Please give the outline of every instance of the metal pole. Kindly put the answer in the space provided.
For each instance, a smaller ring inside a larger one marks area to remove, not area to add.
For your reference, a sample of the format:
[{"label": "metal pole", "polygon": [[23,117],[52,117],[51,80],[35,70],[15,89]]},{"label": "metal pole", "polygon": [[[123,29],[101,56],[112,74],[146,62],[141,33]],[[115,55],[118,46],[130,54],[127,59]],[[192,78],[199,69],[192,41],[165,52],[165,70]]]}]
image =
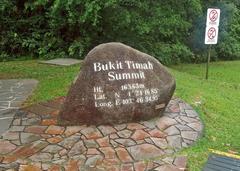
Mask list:
[{"label": "metal pole", "polygon": [[206,68],[206,80],[208,80],[209,66],[211,55],[211,45],[209,45],[208,52],[208,56]]}]

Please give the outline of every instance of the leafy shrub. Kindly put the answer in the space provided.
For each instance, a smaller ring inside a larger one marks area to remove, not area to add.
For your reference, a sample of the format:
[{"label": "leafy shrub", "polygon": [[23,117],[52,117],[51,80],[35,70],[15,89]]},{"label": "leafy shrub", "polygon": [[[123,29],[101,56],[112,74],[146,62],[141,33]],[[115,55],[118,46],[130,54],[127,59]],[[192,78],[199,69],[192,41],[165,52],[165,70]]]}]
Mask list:
[{"label": "leafy shrub", "polygon": [[[238,1],[216,3],[212,1],[196,0],[186,0],[178,1],[174,0],[162,1],[153,1],[145,0],[141,1],[133,0],[56,0],[52,1],[46,0],[1,0],[0,5],[0,48],[1,54],[0,61],[14,59],[23,55],[46,59],[61,57],[66,57],[83,58],[91,48],[101,43],[116,41],[124,43],[150,54],[154,56],[162,62],[166,64],[185,62],[201,62],[206,52],[206,46],[203,45],[205,22],[205,9],[210,5],[218,6],[226,11],[222,20],[225,28],[220,30],[221,42],[215,49],[217,56],[223,59],[239,59],[239,39],[240,32],[239,13],[240,9]],[[226,19],[233,17],[234,19],[230,21]]]},{"label": "leafy shrub", "polygon": [[235,5],[231,3],[228,3],[224,5],[224,11],[223,16],[221,20],[222,21],[221,25],[220,40],[218,45],[216,49],[217,49],[217,51],[219,58],[226,60],[240,59],[240,8],[239,8]]}]

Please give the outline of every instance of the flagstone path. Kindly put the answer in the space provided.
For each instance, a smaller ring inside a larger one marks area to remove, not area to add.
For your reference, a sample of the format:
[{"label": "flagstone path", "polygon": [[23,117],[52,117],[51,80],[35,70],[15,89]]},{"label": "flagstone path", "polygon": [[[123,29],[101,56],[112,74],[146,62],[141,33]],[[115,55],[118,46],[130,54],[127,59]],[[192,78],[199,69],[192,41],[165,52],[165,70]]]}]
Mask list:
[{"label": "flagstone path", "polygon": [[178,171],[186,169],[187,157],[174,155],[181,149],[190,146],[200,138],[203,130],[203,126],[198,115],[193,108],[178,98],[171,100],[163,117],[156,118],[151,120],[125,124],[90,126],[85,125],[75,126],[59,126],[57,123],[57,118],[60,109],[64,100],[64,96],[55,100],[34,105],[17,111],[9,131],[5,132],[0,140],[0,170],[6,170],[11,168],[11,170],[31,170],[38,171],[42,170],[57,171],[64,170],[68,171],[87,170],[96,170],[103,171],[107,170],[136,171],[154,170],[163,171]]},{"label": "flagstone path", "polygon": [[24,79],[11,79],[9,80],[0,80],[0,135],[6,131],[9,127],[15,114],[15,112],[31,93],[36,86],[38,82],[39,81],[34,80]]},{"label": "flagstone path", "polygon": [[40,63],[44,64],[48,64],[62,66],[69,66],[79,64],[83,61],[81,60],[69,58],[57,58],[55,59],[43,61],[40,61]]}]

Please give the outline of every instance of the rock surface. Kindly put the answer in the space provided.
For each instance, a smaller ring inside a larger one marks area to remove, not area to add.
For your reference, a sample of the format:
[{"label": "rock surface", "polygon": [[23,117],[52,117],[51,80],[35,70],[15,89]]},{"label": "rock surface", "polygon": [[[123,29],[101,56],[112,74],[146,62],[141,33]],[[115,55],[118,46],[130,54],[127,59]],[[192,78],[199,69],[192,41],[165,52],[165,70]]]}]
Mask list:
[{"label": "rock surface", "polygon": [[81,68],[81,71],[69,91],[63,108],[59,116],[59,120],[61,124],[69,125],[78,124],[103,124],[122,123],[141,120],[146,120],[153,117],[162,115],[175,90],[175,80],[165,68],[154,58],[146,54],[120,43],[108,43],[106,44],[102,44],[96,47],[87,55]]}]

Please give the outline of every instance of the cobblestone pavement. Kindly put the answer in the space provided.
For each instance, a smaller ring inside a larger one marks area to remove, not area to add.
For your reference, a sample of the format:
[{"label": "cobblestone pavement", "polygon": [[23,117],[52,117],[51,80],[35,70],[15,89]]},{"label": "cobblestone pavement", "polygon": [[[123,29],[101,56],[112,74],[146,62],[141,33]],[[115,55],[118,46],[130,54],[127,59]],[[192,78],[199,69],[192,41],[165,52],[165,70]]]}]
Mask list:
[{"label": "cobblestone pavement", "polygon": [[11,168],[11,171],[16,170],[32,170],[37,171],[41,170],[58,171],[62,170],[71,171],[105,170],[138,171],[150,170],[167,171],[176,171],[185,170],[187,161],[187,156],[176,156],[176,152],[183,148],[191,145],[199,139],[203,130],[203,126],[198,115],[190,106],[179,99],[171,100],[163,117],[141,122],[113,125],[87,126],[88,125],[72,126],[59,126],[56,119],[63,102],[64,98],[55,99],[57,100],[42,103],[23,109],[17,111],[15,117],[9,130],[5,132],[0,140],[0,170],[6,170]]},{"label": "cobblestone pavement", "polygon": [[9,80],[0,80],[0,135],[6,131],[9,127],[15,114],[15,112],[31,93],[34,88],[37,84],[37,80],[24,80],[13,79]]},{"label": "cobblestone pavement", "polygon": [[55,59],[43,61],[40,61],[40,63],[47,64],[57,65],[64,66],[69,66],[79,64],[83,61],[81,60],[69,58],[57,58]]}]

